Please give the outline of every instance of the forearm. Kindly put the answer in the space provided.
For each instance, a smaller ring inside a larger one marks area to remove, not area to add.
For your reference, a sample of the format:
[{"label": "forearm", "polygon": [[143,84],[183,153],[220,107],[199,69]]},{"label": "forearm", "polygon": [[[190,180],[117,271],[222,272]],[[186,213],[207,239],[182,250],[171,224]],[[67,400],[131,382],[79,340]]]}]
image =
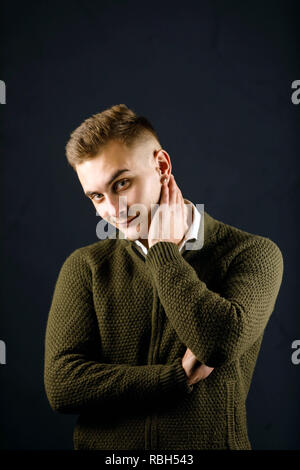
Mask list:
[{"label": "forearm", "polygon": [[44,380],[46,392],[51,406],[56,412],[78,414],[84,411],[99,408],[107,411],[117,406],[128,406],[133,403],[137,406],[151,402],[153,404],[162,400],[175,393],[187,393],[191,391],[191,387],[187,383],[187,378],[181,363],[181,358],[177,358],[172,364],[160,364],[135,366],[123,364],[106,364],[93,361],[88,361],[76,354],[69,354],[55,361],[46,356]]},{"label": "forearm", "polygon": [[276,244],[271,241],[257,237],[240,248],[240,253],[233,260],[222,285],[219,293],[211,291],[207,286],[198,276],[196,271],[180,254],[177,246],[173,243],[163,242],[157,243],[149,249],[146,262],[153,276],[160,300],[169,319],[181,340],[196,356],[199,361],[211,367],[217,367],[235,360],[247,350],[262,334],[273,309],[282,279],[283,267],[282,255]]}]

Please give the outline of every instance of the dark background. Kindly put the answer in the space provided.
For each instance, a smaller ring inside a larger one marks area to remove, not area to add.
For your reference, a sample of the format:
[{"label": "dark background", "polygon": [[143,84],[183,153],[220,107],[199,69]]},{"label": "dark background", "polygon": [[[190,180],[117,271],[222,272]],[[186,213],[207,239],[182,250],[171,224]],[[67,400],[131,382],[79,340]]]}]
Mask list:
[{"label": "dark background", "polygon": [[300,107],[291,102],[291,82],[300,78],[299,61],[299,2],[285,1],[118,1],[40,2],[6,3],[1,6],[1,79],[5,81],[7,89],[6,105],[0,105],[1,133],[1,305],[0,338],[6,343],[7,363],[0,366],[0,445],[2,449],[73,449],[72,434],[76,416],[58,414],[51,410],[44,391],[43,378],[45,328],[55,283],[60,268],[66,257],[77,248],[97,241],[96,225],[99,220],[91,203],[85,198],[77,176],[67,164],[64,148],[71,131],[92,114],[121,103],[150,119],[170,156],[176,180],[184,196],[195,203],[204,203],[206,212],[219,220],[247,231],[269,237],[279,245],[284,257],[284,277],[275,308],[267,327],[247,401],[249,436],[253,449],[300,449],[299,417],[300,366],[291,363],[292,341],[300,339],[298,217],[299,191],[299,125]]}]

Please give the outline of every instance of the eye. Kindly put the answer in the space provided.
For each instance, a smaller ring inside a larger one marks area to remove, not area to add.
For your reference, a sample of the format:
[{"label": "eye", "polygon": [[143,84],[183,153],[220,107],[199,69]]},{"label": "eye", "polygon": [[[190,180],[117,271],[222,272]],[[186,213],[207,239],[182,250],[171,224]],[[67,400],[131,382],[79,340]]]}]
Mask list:
[{"label": "eye", "polygon": [[96,198],[97,202],[100,198],[101,200],[102,195],[101,197],[101,194],[99,199],[96,197],[100,195],[98,194],[92,196],[92,200],[95,200]]},{"label": "eye", "polygon": [[[114,188],[116,188],[119,184],[129,182],[129,180],[127,179],[122,179],[124,180],[120,180],[114,184]],[[100,201],[102,197],[102,194],[96,194],[94,195],[93,195],[92,199],[98,201]],[[125,186],[121,186],[122,189]]]},{"label": "eye", "polygon": [[[116,185],[126,182],[124,183],[128,182],[128,179],[125,179],[121,180],[115,183],[115,186],[118,186]],[[121,187],[123,187],[122,185]]]}]

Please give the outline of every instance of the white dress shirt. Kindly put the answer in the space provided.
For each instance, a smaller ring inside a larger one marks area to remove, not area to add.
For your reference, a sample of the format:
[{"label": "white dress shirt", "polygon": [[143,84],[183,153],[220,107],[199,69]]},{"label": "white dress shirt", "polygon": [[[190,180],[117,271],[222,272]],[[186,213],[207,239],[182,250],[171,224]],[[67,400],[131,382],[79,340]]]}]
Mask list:
[{"label": "white dress shirt", "polygon": [[[196,207],[192,202],[184,198],[184,201],[192,205],[192,222],[188,229],[187,230],[185,235],[184,238],[179,246],[179,252],[184,251],[186,242],[190,240],[198,239],[197,238],[197,237],[200,225],[201,218],[201,214]],[[145,256],[148,252],[148,249],[138,240],[134,240],[134,241],[141,249]]]}]

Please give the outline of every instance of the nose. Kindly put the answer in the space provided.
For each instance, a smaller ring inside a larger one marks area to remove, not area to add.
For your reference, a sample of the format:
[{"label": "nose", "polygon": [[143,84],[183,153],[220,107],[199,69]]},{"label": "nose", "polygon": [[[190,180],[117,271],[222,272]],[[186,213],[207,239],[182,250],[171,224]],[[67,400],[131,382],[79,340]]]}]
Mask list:
[{"label": "nose", "polygon": [[119,221],[126,220],[128,212],[127,209],[127,200],[124,196],[119,198],[119,195],[113,195],[111,196],[107,195],[106,200],[104,204],[104,212],[103,217],[110,222],[115,223]]}]

